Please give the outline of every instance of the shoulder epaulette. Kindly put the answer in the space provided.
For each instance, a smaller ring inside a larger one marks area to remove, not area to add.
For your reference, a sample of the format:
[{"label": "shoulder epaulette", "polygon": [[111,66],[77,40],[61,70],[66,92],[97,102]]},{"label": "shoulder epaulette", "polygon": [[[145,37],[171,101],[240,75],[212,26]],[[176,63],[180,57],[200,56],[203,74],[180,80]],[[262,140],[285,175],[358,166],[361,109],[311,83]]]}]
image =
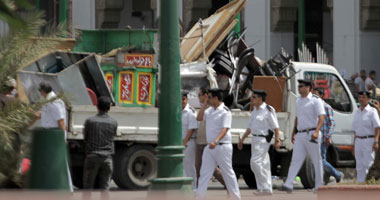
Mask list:
[{"label": "shoulder epaulette", "polygon": [[318,98],[319,100],[320,97],[314,94],[311,95],[315,98]]},{"label": "shoulder epaulette", "polygon": [[195,109],[193,107],[189,106],[189,109],[194,113],[195,113]]},{"label": "shoulder epaulette", "polygon": [[226,106],[224,106],[224,108],[226,111],[230,111],[230,109]]},{"label": "shoulder epaulette", "polygon": [[273,109],[270,105],[266,105],[267,110],[271,112],[273,111]]}]

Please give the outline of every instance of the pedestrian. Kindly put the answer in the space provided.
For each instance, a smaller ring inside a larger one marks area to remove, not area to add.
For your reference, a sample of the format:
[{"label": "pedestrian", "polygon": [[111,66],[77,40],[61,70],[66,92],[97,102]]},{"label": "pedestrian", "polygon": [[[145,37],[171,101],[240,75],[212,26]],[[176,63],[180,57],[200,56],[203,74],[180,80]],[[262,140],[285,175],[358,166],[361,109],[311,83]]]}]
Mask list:
[{"label": "pedestrian", "polygon": [[[39,90],[40,94],[44,97],[44,99],[51,102],[46,103],[36,115],[37,117],[41,119],[41,126],[44,128],[60,128],[64,133],[64,139],[66,140],[67,136],[66,127],[67,123],[66,116],[66,108],[65,104],[63,100],[57,97],[51,86],[48,82],[41,82],[39,85]],[[72,193],[73,191],[73,186],[71,178],[71,175],[69,170],[68,163],[66,163],[67,165],[69,188]]]},{"label": "pedestrian", "polygon": [[[198,187],[198,182],[200,175],[200,171],[202,163],[202,158],[204,150],[207,144],[206,136],[206,132],[205,121],[200,121],[199,123],[199,127],[197,131],[197,136],[196,140],[197,144],[196,146],[195,163],[196,170],[197,176],[197,185]],[[204,102],[208,95],[208,89],[205,87],[200,87],[198,97],[200,103],[202,107]],[[221,171],[219,167],[216,167],[213,175],[226,189],[226,186],[222,176]],[[208,107],[207,103],[206,106]]]},{"label": "pedestrian", "polygon": [[[206,139],[208,144],[204,150],[203,155],[198,188],[196,192],[196,199],[204,199],[206,195],[208,183],[218,164],[220,168],[229,194],[232,199],[240,199],[240,193],[235,173],[232,167],[232,150],[233,150],[230,130],[231,126],[232,116],[230,110],[226,107],[222,101],[222,89],[210,89],[208,95],[205,99],[202,107],[198,114],[197,119],[199,121],[206,121]],[[207,102],[211,106],[207,107]]]},{"label": "pedestrian", "polygon": [[109,189],[109,183],[111,179],[113,168],[113,163],[112,156],[115,151],[114,142],[114,138],[116,135],[118,126],[117,121],[107,114],[110,109],[111,103],[111,98],[104,96],[98,98],[97,110],[98,108],[98,115],[86,119],[83,130],[85,146],[85,159],[83,175],[83,185],[84,189],[93,189],[95,186],[100,189],[105,190]]},{"label": "pedestrian", "polygon": [[325,111],[324,109],[322,100],[317,96],[316,96],[311,93],[312,85],[310,80],[298,80],[298,91],[301,96],[297,98],[296,105],[296,112],[295,127],[292,136],[292,143],[294,144],[291,162],[289,169],[287,178],[282,188],[284,190],[290,193],[293,189],[293,182],[305,160],[306,156],[309,155],[313,164],[315,172],[315,185],[313,190],[316,191],[322,184],[323,173],[322,168],[322,164],[321,151],[320,147],[322,134],[320,132],[322,126],[324,122]]},{"label": "pedestrian", "polygon": [[375,81],[376,75],[376,71],[372,71],[374,70],[370,71],[369,75],[365,80],[365,91],[369,91],[372,92],[373,96],[373,98],[376,98],[377,97],[376,90],[377,86]]},{"label": "pedestrian", "polygon": [[183,162],[184,168],[184,176],[193,178],[192,187],[195,192],[196,187],[197,179],[195,165],[196,142],[196,131],[198,128],[198,123],[196,119],[197,114],[194,109],[188,103],[188,91],[182,91],[182,136],[183,144],[185,147],[184,154],[185,154]]},{"label": "pedestrian", "polygon": [[239,140],[238,147],[241,150],[243,147],[243,143],[246,137],[250,134],[252,134],[251,152],[251,156],[250,163],[251,169],[255,175],[258,190],[257,194],[259,195],[272,194],[271,165],[269,156],[268,151],[270,146],[270,142],[273,136],[273,129],[275,134],[275,149],[278,150],[280,146],[279,131],[279,126],[277,118],[275,109],[271,106],[265,103],[266,98],[267,94],[265,90],[253,90],[253,93],[251,97],[251,102],[254,106],[246,131],[242,138]]},{"label": "pedestrian", "polygon": [[355,92],[358,93],[360,91],[364,91],[365,89],[366,72],[366,70],[362,69],[360,72],[360,76],[356,77],[355,82],[354,80],[355,86]]},{"label": "pedestrian", "polygon": [[315,88],[314,90],[314,94],[320,97],[323,101],[323,103],[326,115],[325,116],[325,120],[321,130],[322,134],[321,149],[321,153],[322,161],[324,172],[323,181],[324,179],[324,184],[327,185],[330,179],[330,175],[334,177],[337,183],[339,183],[343,178],[343,173],[335,169],[326,159],[326,152],[328,148],[332,142],[331,138],[334,132],[335,122],[333,115],[334,115],[332,107],[323,100],[324,93],[324,89],[322,88]]},{"label": "pedestrian", "polygon": [[361,183],[364,182],[369,169],[374,161],[375,153],[380,145],[378,143],[380,127],[380,122],[377,110],[369,105],[370,99],[370,93],[367,91],[362,91],[358,93],[358,99],[360,104],[360,108],[355,112],[354,117],[352,124],[352,129],[354,130],[355,134],[353,146],[354,146],[354,153],[356,162],[357,182]]}]

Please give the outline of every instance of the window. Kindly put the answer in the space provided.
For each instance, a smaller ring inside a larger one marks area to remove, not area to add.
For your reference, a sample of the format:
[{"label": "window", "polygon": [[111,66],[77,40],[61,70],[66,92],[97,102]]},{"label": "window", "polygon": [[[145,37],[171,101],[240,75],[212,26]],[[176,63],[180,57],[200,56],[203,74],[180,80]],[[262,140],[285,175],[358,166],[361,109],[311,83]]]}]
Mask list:
[{"label": "window", "polygon": [[334,110],[342,112],[352,112],[352,104],[351,104],[349,96],[346,90],[336,75],[328,73],[316,72],[305,72],[304,74],[304,78],[309,80],[313,80],[313,88],[319,87],[324,89],[324,97],[325,102],[329,104]]}]

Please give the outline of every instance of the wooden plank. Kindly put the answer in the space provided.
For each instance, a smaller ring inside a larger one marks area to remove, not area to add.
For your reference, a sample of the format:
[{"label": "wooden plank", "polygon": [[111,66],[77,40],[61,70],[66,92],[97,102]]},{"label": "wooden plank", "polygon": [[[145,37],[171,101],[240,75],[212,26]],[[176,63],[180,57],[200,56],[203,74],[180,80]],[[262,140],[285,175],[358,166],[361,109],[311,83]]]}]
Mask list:
[{"label": "wooden plank", "polygon": [[[216,46],[225,38],[226,28],[231,27],[231,24],[234,23],[234,19],[241,10],[242,10],[246,3],[246,0],[236,0],[227,4],[221,8],[215,13],[211,16],[203,21],[205,27],[203,30],[203,37],[205,48],[209,51]],[[201,56],[203,52],[202,45],[202,38],[191,38],[193,37],[201,35],[200,27],[197,22],[192,28],[186,35],[184,40],[182,41],[180,50],[183,58],[186,62],[190,62],[195,60]],[[217,44],[213,44],[217,41],[220,42]],[[223,37],[220,39],[215,37]],[[207,55],[211,55],[208,51]]]},{"label": "wooden plank", "polygon": [[273,106],[277,113],[278,112],[282,112],[282,105],[285,87],[286,79],[285,77],[275,76],[254,76],[253,83],[253,89],[259,89],[264,90],[267,92],[266,103],[272,106]]},{"label": "wooden plank", "polygon": [[[209,57],[214,51],[218,46],[230,32],[237,23],[239,21],[236,19],[231,22],[233,23],[228,24],[224,31],[220,33],[217,37],[215,37],[213,41],[211,41],[209,46],[207,46],[206,51],[206,57]],[[202,57],[201,55],[200,57]]]},{"label": "wooden plank", "polygon": [[[215,19],[207,23],[207,25],[210,25],[206,30],[203,35],[204,35],[204,40],[205,48],[208,46],[211,41],[218,33],[228,21],[226,20],[230,14],[226,9],[225,11],[224,11],[220,13],[221,15],[214,18]],[[188,60],[192,61],[197,58],[202,54],[202,39],[200,38],[187,55]]]}]

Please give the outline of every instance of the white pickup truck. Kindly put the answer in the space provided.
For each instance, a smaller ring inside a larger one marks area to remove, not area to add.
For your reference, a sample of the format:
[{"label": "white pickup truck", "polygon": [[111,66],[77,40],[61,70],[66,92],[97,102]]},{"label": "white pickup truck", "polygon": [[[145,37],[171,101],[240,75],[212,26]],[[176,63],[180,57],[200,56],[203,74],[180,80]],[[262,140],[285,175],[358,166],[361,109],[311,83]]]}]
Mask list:
[{"label": "white pickup truck", "polygon": [[[328,65],[313,63],[292,62],[288,70],[298,72],[286,81],[286,88],[284,93],[283,112],[277,112],[280,128],[281,147],[279,151],[269,148],[272,167],[272,174],[283,177],[287,175],[293,146],[291,142],[291,135],[293,128],[295,116],[295,104],[298,93],[297,79],[310,79],[327,83],[326,92],[327,102],[333,107],[336,124],[333,140],[333,145],[328,149],[327,158],[334,165],[340,167],[354,167],[354,159],[350,151],[353,141],[353,133],[351,126],[353,115],[357,108],[355,101],[345,82],[334,67]],[[114,170],[113,179],[120,188],[139,189],[146,188],[149,184],[148,180],[156,175],[157,169],[157,163],[154,155],[158,137],[158,108],[153,107],[145,108],[119,107],[111,107],[110,115],[116,119],[119,125],[116,140],[116,153],[114,157]],[[68,138],[74,184],[81,188],[84,155],[84,148],[82,130],[85,119],[96,114],[96,108],[92,106],[73,106],[70,116],[70,131]],[[250,153],[249,143],[250,139],[246,140],[246,145],[240,152],[236,147],[239,138],[244,132],[250,117],[249,111],[232,110],[233,119],[231,131],[234,145],[233,164],[236,173],[242,175],[248,186],[252,188],[256,187],[254,176],[249,167]],[[310,159],[306,159],[305,163],[299,174],[305,188],[313,187],[313,171]]]}]

